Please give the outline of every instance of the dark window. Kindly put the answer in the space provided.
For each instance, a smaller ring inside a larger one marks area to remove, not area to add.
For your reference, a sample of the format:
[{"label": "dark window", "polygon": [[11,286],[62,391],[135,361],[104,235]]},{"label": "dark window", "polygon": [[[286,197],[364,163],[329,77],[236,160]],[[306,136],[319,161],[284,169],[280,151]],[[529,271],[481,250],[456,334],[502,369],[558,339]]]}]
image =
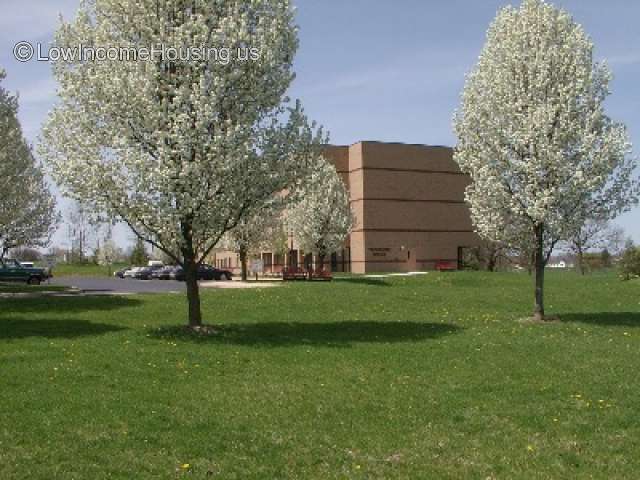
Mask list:
[{"label": "dark window", "polygon": [[289,266],[292,267],[297,267],[298,265],[298,251],[296,250],[290,250],[289,255]]}]

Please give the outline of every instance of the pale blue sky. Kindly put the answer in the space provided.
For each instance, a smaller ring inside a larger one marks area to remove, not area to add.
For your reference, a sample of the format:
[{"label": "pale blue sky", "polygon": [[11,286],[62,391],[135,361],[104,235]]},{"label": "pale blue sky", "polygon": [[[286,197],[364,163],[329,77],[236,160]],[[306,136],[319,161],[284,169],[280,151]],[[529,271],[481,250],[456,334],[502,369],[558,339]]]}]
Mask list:
[{"label": "pale blue sky", "polygon": [[[295,68],[298,75],[290,94],[301,99],[309,115],[329,129],[333,143],[349,144],[362,140],[372,140],[447,145],[456,144],[451,127],[452,114],[457,105],[465,74],[472,68],[482,47],[486,29],[500,7],[514,2],[495,0],[297,0],[301,44]],[[597,59],[607,59],[615,75],[608,107],[609,114],[628,126],[637,156],[640,152],[640,2],[625,0],[558,0],[551,3],[569,10],[594,39]],[[34,143],[46,114],[55,101],[55,84],[47,64],[34,62],[22,64],[13,59],[13,46],[17,41],[49,42],[57,25],[58,11],[69,19],[77,8],[78,0],[2,0],[0,23],[0,65],[8,71],[5,87],[20,93],[20,117],[27,137]],[[636,209],[615,221],[640,243],[640,209]],[[64,232],[56,236],[56,242],[64,242]],[[121,233],[122,244],[127,236]]]}]

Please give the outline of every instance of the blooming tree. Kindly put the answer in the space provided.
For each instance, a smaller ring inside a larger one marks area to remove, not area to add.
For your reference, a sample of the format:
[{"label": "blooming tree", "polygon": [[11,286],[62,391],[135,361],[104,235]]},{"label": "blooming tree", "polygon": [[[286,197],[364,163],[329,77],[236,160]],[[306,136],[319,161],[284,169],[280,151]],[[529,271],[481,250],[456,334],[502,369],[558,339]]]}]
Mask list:
[{"label": "blooming tree", "polygon": [[626,208],[637,198],[638,184],[632,175],[635,164],[630,155],[630,143],[624,126],[605,116],[603,103],[609,92],[610,73],[606,65],[593,62],[593,45],[581,26],[575,23],[568,13],[557,9],[540,0],[524,0],[520,8],[507,7],[500,12],[488,31],[486,43],[475,68],[467,79],[462,98],[462,105],[454,120],[454,128],[459,140],[455,158],[462,170],[471,176],[472,183],[465,192],[476,228],[483,237],[517,246],[533,245],[535,261],[535,318],[544,319],[543,287],[545,266],[555,244],[596,212],[599,217],[610,218]]},{"label": "blooming tree", "polygon": [[567,249],[575,255],[577,262],[578,269],[583,276],[585,273],[585,267],[584,256],[587,251],[594,249],[607,249],[610,239],[612,235],[617,235],[610,225],[608,221],[599,219],[587,219],[585,222],[568,235],[566,242]]},{"label": "blooming tree", "polygon": [[[23,135],[17,116],[18,106],[18,99],[0,86],[0,259],[11,248],[24,245],[38,247],[46,246],[57,225],[58,217],[55,206],[55,199],[48,187],[44,175]],[[6,77],[5,72],[0,69],[0,82]]]},{"label": "blooming tree", "polygon": [[294,234],[301,249],[306,253],[313,253],[317,256],[322,270],[325,257],[335,252],[343,246],[355,223],[354,216],[349,203],[349,194],[344,183],[337,172],[334,166],[322,157],[320,157],[317,166],[307,179],[304,188],[300,194],[300,198],[287,213],[286,220],[289,228]]},{"label": "blooming tree", "polygon": [[246,281],[248,277],[248,256],[252,253],[258,253],[262,247],[268,248],[267,245],[281,224],[281,218],[284,204],[277,195],[273,202],[269,202],[260,210],[250,217],[243,218],[223,239],[222,244],[227,249],[238,253],[241,265],[241,275],[242,281]]},{"label": "blooming tree", "polygon": [[108,221],[96,223],[95,228],[97,239],[97,243],[95,253],[95,259],[99,265],[107,267],[110,275],[111,273],[111,266],[116,260],[122,256],[122,252],[115,241],[113,235],[113,225]]},{"label": "blooming tree", "polygon": [[607,234],[606,249],[613,255],[617,257],[621,254],[624,249],[626,238],[624,229],[618,225],[613,225],[609,227]]},{"label": "blooming tree", "polygon": [[[118,58],[111,60],[54,62],[54,73],[60,85],[61,104],[53,111],[43,131],[42,151],[58,183],[69,195],[127,223],[137,236],[161,250],[185,268],[190,327],[202,326],[197,268],[227,231],[268,202],[277,191],[295,191],[298,180],[305,174],[324,139],[322,133],[308,122],[298,101],[292,106],[284,95],[294,76],[291,65],[298,45],[293,8],[288,0],[189,0],[185,1],[129,0],[91,0],[83,3],[74,22],[62,24],[56,35],[56,45],[72,48],[78,45],[119,47],[119,52],[157,49],[154,58]],[[258,55],[242,53],[249,49]],[[231,56],[214,54],[227,51]]]}]

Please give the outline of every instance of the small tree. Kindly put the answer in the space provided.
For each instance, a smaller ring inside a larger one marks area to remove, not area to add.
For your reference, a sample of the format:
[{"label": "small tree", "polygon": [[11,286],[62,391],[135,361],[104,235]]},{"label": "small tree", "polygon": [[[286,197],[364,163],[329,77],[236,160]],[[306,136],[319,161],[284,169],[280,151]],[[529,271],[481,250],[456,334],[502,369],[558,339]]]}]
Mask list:
[{"label": "small tree", "polygon": [[145,243],[141,238],[137,238],[129,258],[131,264],[140,266],[147,265],[150,258],[146,250]]},{"label": "small tree", "polygon": [[601,264],[603,268],[611,268],[613,265],[613,258],[611,254],[607,248],[604,248],[600,254],[600,258]]},{"label": "small tree", "polygon": [[585,253],[591,250],[605,248],[610,236],[610,226],[608,222],[604,220],[594,219],[587,219],[584,224],[578,226],[575,231],[570,233],[567,243],[568,249],[575,255],[577,268],[583,276],[586,272],[585,263],[584,259]]},{"label": "small tree", "polygon": [[619,263],[619,267],[621,276],[624,280],[629,280],[640,276],[640,249],[634,245],[632,241],[628,241]]},{"label": "small tree", "polygon": [[472,248],[467,251],[463,262],[466,268],[473,270],[479,270],[483,269],[490,272],[494,272],[503,264],[511,261],[510,256],[511,252],[508,247],[501,243],[484,240],[479,246]]},{"label": "small tree", "polygon": [[606,244],[607,244],[607,250],[616,258],[624,251],[626,238],[625,237],[625,232],[623,228],[617,225],[613,225],[608,232]]},{"label": "small tree", "polygon": [[96,225],[96,235],[102,239],[96,252],[96,263],[103,266],[107,267],[109,275],[111,274],[111,266],[118,260],[121,255],[121,251],[118,247],[113,237],[113,225],[109,222],[104,222],[101,224]]},{"label": "small tree", "polygon": [[354,224],[354,216],[349,204],[349,194],[345,185],[333,165],[320,156],[317,166],[307,180],[305,186],[300,195],[300,200],[288,211],[286,221],[291,231],[293,231],[300,247],[305,253],[311,253],[317,255],[320,269],[324,269],[324,260],[326,256],[332,254],[342,247]]},{"label": "small tree", "polygon": [[[0,258],[1,260],[9,249],[21,246],[46,247],[56,228],[59,217],[55,207],[55,200],[45,180],[44,175],[23,135],[17,116],[18,108],[18,99],[5,90],[0,83]],[[0,69],[0,82],[6,77],[4,70]]]},{"label": "small tree", "polygon": [[248,258],[251,253],[259,253],[260,249],[268,243],[274,230],[276,230],[281,223],[280,219],[283,209],[283,203],[279,197],[274,197],[274,201],[269,203],[260,211],[250,218],[244,219],[238,223],[234,229],[230,231],[222,242],[225,247],[239,254],[241,266],[241,277],[242,281],[247,281],[248,277]]},{"label": "small tree", "polygon": [[106,239],[105,240],[96,255],[96,260],[99,265],[107,267],[108,273],[111,274],[111,267],[117,259],[119,255],[119,250],[115,242],[112,238]]},{"label": "small tree", "polygon": [[[89,245],[93,239],[93,226],[95,222],[87,207],[77,202],[73,202],[70,207],[67,213],[68,234],[71,245],[71,250],[70,263],[87,263],[88,259]],[[93,250],[99,250],[99,247],[95,249]]]},{"label": "small tree", "polygon": [[609,119],[604,112],[604,102],[609,93],[610,72],[605,65],[593,63],[593,45],[581,26],[575,23],[570,15],[539,0],[524,0],[520,8],[507,7],[500,12],[488,31],[486,43],[476,67],[467,79],[462,98],[462,105],[454,120],[458,143],[454,159],[473,181],[465,192],[475,226],[482,237],[518,248],[532,244],[535,269],[535,297],[534,318],[544,320],[544,269],[556,244],[591,218],[610,219],[637,201],[638,182],[633,175],[635,160],[630,157],[630,143],[624,126]]}]

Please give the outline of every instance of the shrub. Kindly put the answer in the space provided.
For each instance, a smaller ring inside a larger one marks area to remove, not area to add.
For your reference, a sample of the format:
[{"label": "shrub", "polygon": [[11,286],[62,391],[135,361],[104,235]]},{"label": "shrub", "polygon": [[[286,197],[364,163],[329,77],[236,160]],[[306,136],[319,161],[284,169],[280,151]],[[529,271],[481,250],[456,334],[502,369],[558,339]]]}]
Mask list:
[{"label": "shrub", "polygon": [[143,241],[139,239],[137,239],[130,256],[130,263],[133,265],[143,266],[147,264],[149,260],[149,256],[146,250],[145,245]]},{"label": "shrub", "polygon": [[629,244],[623,253],[619,263],[620,272],[623,279],[628,280],[635,278],[640,277],[640,248]]}]

